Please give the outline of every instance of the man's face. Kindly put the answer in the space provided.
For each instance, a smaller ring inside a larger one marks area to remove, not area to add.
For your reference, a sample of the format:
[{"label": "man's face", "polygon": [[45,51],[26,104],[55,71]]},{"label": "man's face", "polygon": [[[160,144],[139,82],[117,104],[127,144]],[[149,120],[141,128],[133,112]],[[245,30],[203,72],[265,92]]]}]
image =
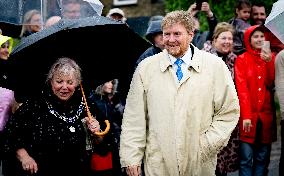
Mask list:
[{"label": "man's face", "polygon": [[64,7],[63,16],[65,18],[72,19],[76,19],[80,18],[80,4],[78,3],[68,3],[70,4],[66,4]]},{"label": "man's face", "polygon": [[169,53],[170,54],[175,57],[178,58],[183,56],[188,49],[189,47],[189,45],[192,40],[193,36],[193,32],[188,32],[185,27],[181,24],[178,23],[173,25],[164,27],[163,32],[163,39],[165,47]]},{"label": "man's face", "polygon": [[255,25],[260,25],[264,24],[265,21],[267,16],[266,17],[265,7],[262,7],[254,6],[253,5],[251,14],[252,24]]}]

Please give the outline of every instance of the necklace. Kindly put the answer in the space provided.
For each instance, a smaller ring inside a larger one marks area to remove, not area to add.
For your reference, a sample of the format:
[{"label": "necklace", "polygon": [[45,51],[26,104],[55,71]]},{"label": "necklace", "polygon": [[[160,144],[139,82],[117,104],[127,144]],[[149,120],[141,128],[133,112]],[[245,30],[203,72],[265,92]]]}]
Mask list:
[{"label": "necklace", "polygon": [[[66,116],[65,113],[59,114],[47,100],[46,103],[48,107],[49,112],[56,117],[68,123],[68,124],[73,123],[77,120],[78,120],[83,111],[84,107],[84,103],[83,100],[82,100],[78,108],[78,109],[74,115],[70,117]],[[72,125],[68,127],[70,131],[71,132],[75,132],[76,130],[76,128]]]}]

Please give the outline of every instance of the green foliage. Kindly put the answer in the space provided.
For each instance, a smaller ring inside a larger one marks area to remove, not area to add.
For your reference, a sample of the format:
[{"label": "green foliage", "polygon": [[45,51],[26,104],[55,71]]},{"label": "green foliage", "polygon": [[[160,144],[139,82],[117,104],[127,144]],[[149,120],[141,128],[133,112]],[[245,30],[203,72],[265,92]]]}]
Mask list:
[{"label": "green foliage", "polygon": [[191,4],[196,1],[192,0],[165,0],[166,12],[169,12],[175,10],[187,10],[190,4]]},{"label": "green foliage", "polygon": [[[219,22],[224,21],[228,21],[235,16],[235,6],[237,2],[237,0],[208,0],[211,9],[216,16]],[[166,13],[175,10],[187,10],[191,4],[192,4],[196,1],[194,0],[165,0]],[[272,6],[273,3],[277,1],[278,0],[251,0],[252,4],[254,2],[258,2],[262,1],[265,5],[266,7],[266,11],[267,15],[270,13]],[[199,13],[200,26],[201,30],[208,30],[208,26],[206,16],[204,13]]]}]

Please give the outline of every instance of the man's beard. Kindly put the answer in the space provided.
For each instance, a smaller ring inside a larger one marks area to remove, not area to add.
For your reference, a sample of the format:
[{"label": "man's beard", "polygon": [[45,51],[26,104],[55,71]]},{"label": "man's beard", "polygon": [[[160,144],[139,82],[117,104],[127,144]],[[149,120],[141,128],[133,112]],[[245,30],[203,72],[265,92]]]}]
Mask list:
[{"label": "man's beard", "polygon": [[[258,19],[252,22],[254,23],[251,25],[264,25],[265,21],[265,19]],[[256,21],[260,22],[261,24],[256,23]]]}]

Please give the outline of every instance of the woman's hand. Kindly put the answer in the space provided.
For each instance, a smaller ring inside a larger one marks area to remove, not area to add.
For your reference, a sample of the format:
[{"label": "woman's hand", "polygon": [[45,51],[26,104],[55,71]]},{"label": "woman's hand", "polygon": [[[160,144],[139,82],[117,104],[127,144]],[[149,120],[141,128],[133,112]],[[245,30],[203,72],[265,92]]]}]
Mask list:
[{"label": "woman's hand", "polygon": [[243,122],[243,130],[246,132],[250,132],[250,128],[252,127],[251,120],[252,119],[244,119]]},{"label": "woman's hand", "polygon": [[27,152],[24,148],[20,148],[22,149],[18,149],[16,153],[17,154],[17,158],[18,158],[22,165],[23,170],[24,170],[32,174],[37,173],[38,169],[37,163],[35,161]]},{"label": "woman's hand", "polygon": [[94,118],[90,119],[87,117],[86,118],[86,122],[89,130],[94,134],[96,133],[94,132],[100,132],[100,127],[99,122],[95,119]]},{"label": "woman's hand", "polygon": [[269,62],[272,60],[272,56],[270,48],[264,48],[266,49],[262,49],[260,55],[260,56],[264,61]]}]

